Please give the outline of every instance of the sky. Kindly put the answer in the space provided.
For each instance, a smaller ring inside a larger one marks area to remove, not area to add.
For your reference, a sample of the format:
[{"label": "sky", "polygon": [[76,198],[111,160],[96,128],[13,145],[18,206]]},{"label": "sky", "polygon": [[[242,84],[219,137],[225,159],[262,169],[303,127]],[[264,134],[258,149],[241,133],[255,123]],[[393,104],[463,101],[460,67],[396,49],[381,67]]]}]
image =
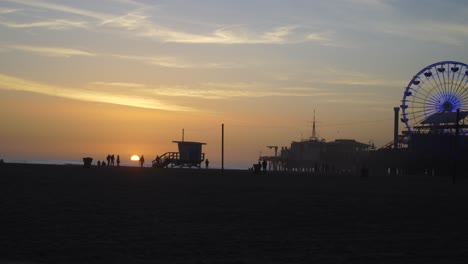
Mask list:
[{"label": "sky", "polygon": [[225,1],[220,0],[181,1],[117,0],[87,1],[0,0],[0,158],[7,160],[79,160],[87,155],[101,161],[109,154],[120,154],[122,162],[130,164],[130,155],[145,155],[147,161],[166,152],[177,151],[177,145],[171,142],[182,139],[182,129],[186,140],[208,143],[202,148],[213,167],[219,167],[221,156],[221,124],[225,124],[225,168],[247,168],[261,156],[275,154],[268,146],[289,146],[291,142],[310,138],[315,110],[318,137],[327,141],[346,138],[382,146],[393,139],[393,107],[400,105],[405,87],[414,75],[426,66],[441,61],[450,60],[468,63],[468,2],[460,0],[435,1],[375,0],[306,1],[254,0]]}]

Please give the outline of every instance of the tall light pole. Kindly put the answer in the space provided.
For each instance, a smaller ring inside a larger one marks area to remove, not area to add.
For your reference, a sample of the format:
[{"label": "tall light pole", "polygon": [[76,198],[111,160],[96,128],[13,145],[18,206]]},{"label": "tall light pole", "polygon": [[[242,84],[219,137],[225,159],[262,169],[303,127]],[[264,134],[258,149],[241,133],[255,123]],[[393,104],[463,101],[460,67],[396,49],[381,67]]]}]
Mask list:
[{"label": "tall light pole", "polygon": [[224,124],[222,124],[222,142],[221,147],[222,145],[221,152],[222,152],[221,155],[221,170],[224,171]]}]

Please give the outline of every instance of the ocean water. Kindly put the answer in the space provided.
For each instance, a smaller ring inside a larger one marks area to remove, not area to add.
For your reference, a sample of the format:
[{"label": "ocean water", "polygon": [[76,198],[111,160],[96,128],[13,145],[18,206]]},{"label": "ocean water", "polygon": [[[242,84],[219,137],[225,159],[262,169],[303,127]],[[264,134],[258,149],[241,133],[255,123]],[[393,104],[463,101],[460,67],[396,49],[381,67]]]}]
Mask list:
[{"label": "ocean water", "polygon": [[[83,161],[81,160],[44,160],[24,159],[3,159],[5,163],[10,163],[31,164],[36,164],[55,165],[83,165]],[[120,165],[123,166],[138,166],[140,165],[136,163],[126,162],[121,162]],[[95,165],[97,164],[97,160],[93,160],[92,164]],[[150,164],[146,164],[145,167],[149,167],[152,165]]]},{"label": "ocean water", "polygon": [[83,163],[82,161],[76,160],[41,160],[23,159],[4,159],[4,162],[7,163],[11,163],[30,164],[36,164],[55,165],[82,165]]}]

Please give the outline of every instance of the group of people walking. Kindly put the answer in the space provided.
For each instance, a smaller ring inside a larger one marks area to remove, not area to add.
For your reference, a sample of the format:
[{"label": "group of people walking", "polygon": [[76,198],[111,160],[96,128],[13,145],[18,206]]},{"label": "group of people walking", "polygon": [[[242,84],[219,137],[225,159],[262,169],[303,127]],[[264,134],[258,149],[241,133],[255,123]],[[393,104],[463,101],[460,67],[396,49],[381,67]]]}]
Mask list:
[{"label": "group of people walking", "polygon": [[120,157],[118,154],[116,159],[113,153],[111,156],[109,153],[106,158],[107,162],[103,161],[102,162],[98,160],[97,165],[100,166],[115,166],[115,162],[116,162],[118,167],[120,166]]},{"label": "group of people walking", "polygon": [[[120,157],[118,154],[116,158],[115,158],[114,154],[108,154],[106,158],[106,161],[103,160],[102,162],[98,160],[97,162],[97,166],[101,167],[104,166],[115,166],[115,162],[116,163],[118,168],[120,165]],[[144,156],[142,154],[139,158],[140,167],[143,167],[145,160]],[[161,157],[157,156],[155,160],[157,165],[158,164],[161,162]],[[207,158],[205,161],[205,166],[207,170],[209,167],[209,161]],[[107,160],[107,164],[106,162]]]}]

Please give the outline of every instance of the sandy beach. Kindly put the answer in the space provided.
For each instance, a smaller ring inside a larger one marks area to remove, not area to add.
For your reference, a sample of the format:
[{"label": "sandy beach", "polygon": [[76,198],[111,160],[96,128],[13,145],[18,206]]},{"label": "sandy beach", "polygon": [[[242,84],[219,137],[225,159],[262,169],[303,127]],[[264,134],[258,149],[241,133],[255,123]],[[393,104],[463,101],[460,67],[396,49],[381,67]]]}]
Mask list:
[{"label": "sandy beach", "polygon": [[466,211],[468,181],[460,179],[453,185],[450,177],[399,176],[363,178],[352,176],[269,173],[255,176],[251,171],[159,169],[128,167],[113,168],[47,165],[3,164],[0,168],[0,263],[465,263],[468,256],[468,215]]}]

